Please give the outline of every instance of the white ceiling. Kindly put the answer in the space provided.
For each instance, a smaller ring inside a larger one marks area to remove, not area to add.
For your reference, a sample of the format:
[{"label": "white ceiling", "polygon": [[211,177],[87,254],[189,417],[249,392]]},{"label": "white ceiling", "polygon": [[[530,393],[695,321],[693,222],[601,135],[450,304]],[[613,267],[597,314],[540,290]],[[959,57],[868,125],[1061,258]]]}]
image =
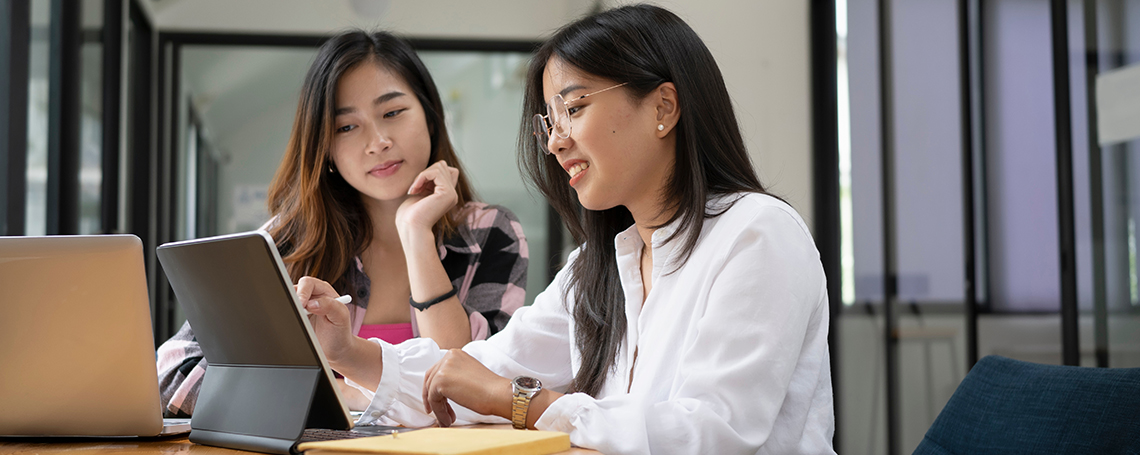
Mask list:
[{"label": "white ceiling", "polygon": [[156,26],[160,31],[200,31],[249,33],[324,34],[347,28],[381,28],[419,37],[437,37],[538,39],[571,20],[589,12],[598,0],[352,0],[143,0]]}]

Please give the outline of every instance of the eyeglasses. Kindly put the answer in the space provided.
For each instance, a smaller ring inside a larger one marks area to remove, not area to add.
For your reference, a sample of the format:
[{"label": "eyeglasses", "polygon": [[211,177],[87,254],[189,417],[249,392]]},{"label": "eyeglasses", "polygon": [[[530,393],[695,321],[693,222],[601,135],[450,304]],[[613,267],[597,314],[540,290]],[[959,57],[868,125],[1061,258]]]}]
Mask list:
[{"label": "eyeglasses", "polygon": [[552,134],[564,139],[569,137],[571,133],[570,104],[590,96],[629,84],[625,82],[575,98],[569,101],[565,101],[560,93],[555,95],[547,103],[547,115],[535,114],[533,118],[533,133],[541,150],[547,155],[551,154],[549,144]]}]

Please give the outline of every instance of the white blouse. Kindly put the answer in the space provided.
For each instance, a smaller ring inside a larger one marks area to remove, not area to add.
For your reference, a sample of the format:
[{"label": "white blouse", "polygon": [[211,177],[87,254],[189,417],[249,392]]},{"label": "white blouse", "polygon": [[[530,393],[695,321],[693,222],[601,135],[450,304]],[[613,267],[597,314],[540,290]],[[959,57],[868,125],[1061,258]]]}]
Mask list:
[{"label": "white blouse", "polygon": [[[575,445],[608,453],[684,453],[831,454],[834,418],[827,338],[829,319],[825,280],[818,253],[806,225],[790,206],[770,196],[750,193],[712,201],[712,207],[739,199],[721,215],[705,220],[698,243],[687,261],[677,269],[681,237],[664,243],[677,224],[660,228],[653,236],[652,290],[644,301],[639,258],[643,244],[634,226],[615,237],[618,270],[625,297],[627,331],[614,366],[597,398],[579,392],[557,398],[536,423],[538,429],[567,432]],[[565,267],[531,305],[518,310],[502,332],[462,348],[496,373],[509,379],[522,374],[540,379],[545,388],[563,392],[582,363],[575,341],[572,293],[565,302],[561,295],[571,268]],[[357,424],[392,423],[424,427],[436,421],[422,409],[423,374],[445,354],[430,338],[416,338],[395,346],[374,338],[383,348],[383,374],[376,392],[354,385],[373,400]],[[479,415],[452,403],[460,423],[507,421],[499,417]]]}]

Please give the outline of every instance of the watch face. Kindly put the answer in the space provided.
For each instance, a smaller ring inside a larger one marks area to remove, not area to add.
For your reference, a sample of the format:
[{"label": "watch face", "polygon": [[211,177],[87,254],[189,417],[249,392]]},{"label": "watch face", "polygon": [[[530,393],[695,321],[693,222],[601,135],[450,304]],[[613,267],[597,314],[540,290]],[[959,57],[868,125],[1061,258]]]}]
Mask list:
[{"label": "watch face", "polygon": [[541,383],[538,379],[530,377],[522,376],[514,378],[514,382],[517,387],[524,390],[533,390],[541,388]]}]

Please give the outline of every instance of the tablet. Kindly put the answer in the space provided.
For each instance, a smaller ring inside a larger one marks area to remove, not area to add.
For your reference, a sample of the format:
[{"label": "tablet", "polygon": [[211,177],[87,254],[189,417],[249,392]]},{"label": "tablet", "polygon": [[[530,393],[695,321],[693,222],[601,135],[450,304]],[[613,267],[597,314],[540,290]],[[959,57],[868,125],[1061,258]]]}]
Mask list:
[{"label": "tablet", "polygon": [[268,452],[288,453],[306,428],[350,429],[354,424],[341,396],[333,375],[272,238],[262,230],[236,234],[164,244],[157,249],[157,255],[208,362],[208,366],[191,422],[190,441],[211,445]]}]

